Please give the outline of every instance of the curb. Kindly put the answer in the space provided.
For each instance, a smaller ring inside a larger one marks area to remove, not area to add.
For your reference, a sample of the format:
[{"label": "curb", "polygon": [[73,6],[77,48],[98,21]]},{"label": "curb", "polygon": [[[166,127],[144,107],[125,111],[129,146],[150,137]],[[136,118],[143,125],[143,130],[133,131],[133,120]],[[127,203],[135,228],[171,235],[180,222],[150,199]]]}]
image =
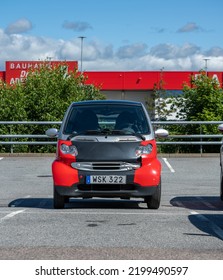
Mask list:
[{"label": "curb", "polygon": [[201,153],[175,153],[171,154],[170,152],[170,154],[164,153],[158,153],[159,158],[160,157],[175,158],[213,158],[220,157],[220,154],[218,153],[205,153],[199,154]]},{"label": "curb", "polygon": [[0,153],[0,157],[56,157],[56,154],[54,153]]}]

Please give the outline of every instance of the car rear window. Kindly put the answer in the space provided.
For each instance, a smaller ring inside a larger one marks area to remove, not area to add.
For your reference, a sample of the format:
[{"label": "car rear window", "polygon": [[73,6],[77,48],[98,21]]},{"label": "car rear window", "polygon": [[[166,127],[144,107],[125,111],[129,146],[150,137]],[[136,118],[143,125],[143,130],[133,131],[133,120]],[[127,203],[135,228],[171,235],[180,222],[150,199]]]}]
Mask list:
[{"label": "car rear window", "polygon": [[93,130],[104,130],[119,131],[125,129],[131,129],[134,133],[149,134],[150,132],[150,128],[148,124],[148,120],[146,114],[141,106],[118,105],[116,104],[99,104],[101,105],[88,106],[90,105],[72,106],[66,120],[63,133],[65,134],[80,133],[84,131]]}]

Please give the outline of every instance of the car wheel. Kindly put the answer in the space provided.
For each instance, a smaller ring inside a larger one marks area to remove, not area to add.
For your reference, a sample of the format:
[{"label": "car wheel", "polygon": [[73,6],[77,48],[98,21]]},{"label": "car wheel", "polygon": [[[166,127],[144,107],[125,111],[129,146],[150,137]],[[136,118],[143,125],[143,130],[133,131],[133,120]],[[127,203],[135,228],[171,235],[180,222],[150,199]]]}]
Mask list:
[{"label": "car wheel", "polygon": [[65,197],[60,195],[55,189],[54,187],[54,199],[53,197],[54,201],[54,208],[57,209],[63,209],[64,207],[65,201]]},{"label": "car wheel", "polygon": [[222,170],[221,168],[220,181],[220,198],[223,202],[223,175]]},{"label": "car wheel", "polygon": [[151,196],[145,198],[145,202],[147,203],[147,207],[150,209],[158,209],[160,205],[161,197],[161,179],[160,182],[156,189],[155,193]]}]

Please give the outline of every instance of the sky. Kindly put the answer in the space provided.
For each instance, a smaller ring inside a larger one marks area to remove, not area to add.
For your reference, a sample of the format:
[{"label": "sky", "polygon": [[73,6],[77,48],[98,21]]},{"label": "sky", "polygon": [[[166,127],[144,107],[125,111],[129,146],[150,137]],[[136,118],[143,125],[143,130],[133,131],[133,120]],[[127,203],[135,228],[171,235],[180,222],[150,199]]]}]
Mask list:
[{"label": "sky", "polygon": [[206,67],[210,71],[223,71],[223,0],[217,0],[129,0],[2,0],[0,6],[0,70],[5,70],[5,61],[18,60],[77,60],[80,68],[82,51],[82,71],[156,71],[161,69],[168,71],[198,71]]}]

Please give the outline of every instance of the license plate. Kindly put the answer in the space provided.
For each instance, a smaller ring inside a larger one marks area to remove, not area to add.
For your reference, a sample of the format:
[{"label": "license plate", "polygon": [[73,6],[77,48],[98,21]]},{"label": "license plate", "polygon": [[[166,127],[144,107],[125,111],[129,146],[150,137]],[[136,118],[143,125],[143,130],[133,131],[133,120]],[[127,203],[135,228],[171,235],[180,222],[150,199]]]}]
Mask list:
[{"label": "license plate", "polygon": [[114,175],[89,175],[91,176],[86,176],[86,183],[89,184],[126,184],[126,176]]}]

